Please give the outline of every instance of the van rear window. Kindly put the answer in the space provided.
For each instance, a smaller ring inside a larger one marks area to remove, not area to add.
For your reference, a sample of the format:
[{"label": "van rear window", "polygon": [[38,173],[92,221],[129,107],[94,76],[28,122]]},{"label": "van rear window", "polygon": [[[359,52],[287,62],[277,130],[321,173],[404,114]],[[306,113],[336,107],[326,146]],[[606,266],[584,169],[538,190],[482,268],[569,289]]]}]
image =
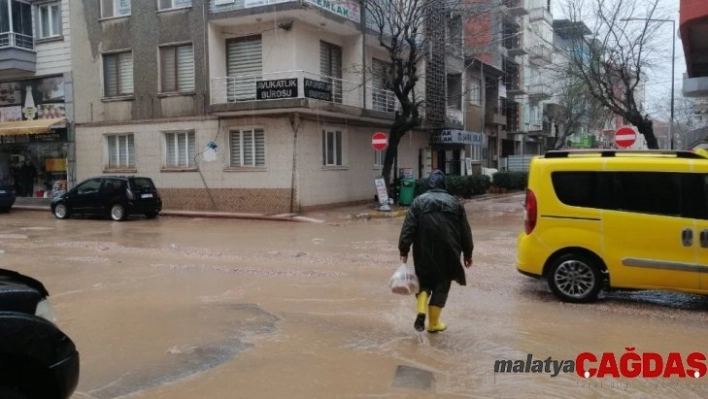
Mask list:
[{"label": "van rear window", "polygon": [[151,179],[147,178],[133,178],[135,179],[131,179],[131,185],[134,189],[139,190],[150,189],[154,189],[155,187]]}]

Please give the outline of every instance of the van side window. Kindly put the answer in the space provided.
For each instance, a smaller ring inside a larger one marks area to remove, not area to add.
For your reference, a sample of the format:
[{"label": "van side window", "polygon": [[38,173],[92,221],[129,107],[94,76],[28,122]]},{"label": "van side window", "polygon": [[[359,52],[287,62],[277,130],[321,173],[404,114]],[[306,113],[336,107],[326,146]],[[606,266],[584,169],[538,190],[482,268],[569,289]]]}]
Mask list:
[{"label": "van side window", "polygon": [[699,173],[685,173],[682,179],[682,188],[680,193],[682,205],[682,215],[687,218],[708,220],[708,175]]},{"label": "van side window", "polygon": [[561,202],[567,205],[581,207],[595,208],[598,207],[597,200],[597,186],[596,182],[597,172],[552,172],[552,181],[556,195]]},{"label": "van side window", "polygon": [[654,172],[616,172],[614,195],[617,210],[648,214],[654,214],[668,216],[681,216],[681,201],[680,197],[681,189],[682,174],[678,173]]}]

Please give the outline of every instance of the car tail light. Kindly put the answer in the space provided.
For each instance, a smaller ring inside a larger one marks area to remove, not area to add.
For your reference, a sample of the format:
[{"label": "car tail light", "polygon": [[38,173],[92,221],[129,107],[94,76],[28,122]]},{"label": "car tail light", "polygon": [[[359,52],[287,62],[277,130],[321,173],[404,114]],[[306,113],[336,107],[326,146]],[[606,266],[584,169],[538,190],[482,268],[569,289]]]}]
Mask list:
[{"label": "car tail light", "polygon": [[531,234],[535,228],[537,223],[537,219],[538,213],[536,196],[532,190],[527,189],[526,193],[526,197],[524,205],[525,207],[525,230],[526,234]]},{"label": "car tail light", "polygon": [[135,200],[135,196],[133,192],[128,188],[127,190],[126,188],[126,194],[129,200]]}]

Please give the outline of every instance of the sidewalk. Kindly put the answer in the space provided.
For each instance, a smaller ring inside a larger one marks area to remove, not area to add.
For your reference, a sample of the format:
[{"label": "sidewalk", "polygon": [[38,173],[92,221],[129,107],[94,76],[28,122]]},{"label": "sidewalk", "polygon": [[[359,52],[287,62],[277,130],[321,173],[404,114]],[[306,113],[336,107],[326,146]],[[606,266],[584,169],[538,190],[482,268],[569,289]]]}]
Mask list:
[{"label": "sidewalk", "polygon": [[[332,212],[348,215],[349,216],[341,216],[351,219],[373,219],[392,218],[405,216],[407,214],[408,208],[397,205],[391,205],[391,212],[379,211],[377,210],[378,206],[370,204],[368,205],[362,205],[355,207],[347,207],[333,210]],[[502,194],[485,194],[462,200],[464,204],[472,202],[485,201],[489,200],[506,198],[521,194],[523,191],[515,191]]]},{"label": "sidewalk", "polygon": [[[259,213],[245,213],[231,212],[209,211],[168,210],[161,210],[160,216],[184,217],[201,218],[222,218],[231,219],[256,220],[295,222],[324,223],[324,220],[316,219],[293,213],[285,213],[272,215]],[[51,199],[37,198],[17,198],[15,205],[11,208],[14,210],[41,211],[49,213],[51,210]]]}]

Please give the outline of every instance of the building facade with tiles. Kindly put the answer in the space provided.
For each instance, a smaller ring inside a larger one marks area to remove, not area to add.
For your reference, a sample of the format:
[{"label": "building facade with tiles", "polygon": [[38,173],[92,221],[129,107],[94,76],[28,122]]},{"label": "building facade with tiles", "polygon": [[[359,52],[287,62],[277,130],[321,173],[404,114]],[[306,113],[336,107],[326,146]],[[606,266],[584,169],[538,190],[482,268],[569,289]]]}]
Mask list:
[{"label": "building facade with tiles", "polygon": [[[230,0],[177,0],[157,1],[105,0],[98,2],[79,2],[72,10],[72,57],[75,74],[82,79],[76,90],[76,124],[77,172],[79,180],[101,174],[132,174],[151,177],[161,191],[166,209],[194,209],[273,213],[296,212],[305,209],[374,199],[375,178],[381,174],[384,153],[375,151],[370,144],[373,132],[388,131],[398,104],[392,92],[384,89],[382,72],[388,58],[373,35],[367,34],[356,2],[343,2],[332,8],[322,1],[269,1],[267,7],[256,1]],[[398,168],[411,168],[415,177],[425,176],[433,170],[430,132],[410,132],[399,145]],[[472,151],[474,135],[464,135],[454,147],[462,152],[455,161],[461,166]]]}]

